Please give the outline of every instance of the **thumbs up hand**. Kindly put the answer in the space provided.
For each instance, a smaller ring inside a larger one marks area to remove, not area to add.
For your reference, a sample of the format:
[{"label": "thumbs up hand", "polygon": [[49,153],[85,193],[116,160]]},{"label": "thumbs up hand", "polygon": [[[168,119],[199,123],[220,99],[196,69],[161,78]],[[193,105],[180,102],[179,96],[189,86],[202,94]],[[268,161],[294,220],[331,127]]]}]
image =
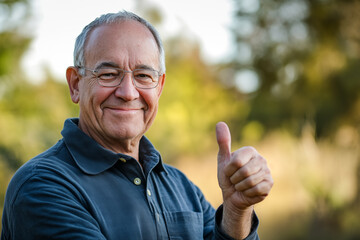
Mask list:
[{"label": "thumbs up hand", "polygon": [[244,238],[249,234],[251,225],[251,218],[253,210],[253,205],[264,200],[269,193],[273,185],[273,180],[265,159],[252,147],[243,147],[234,152],[231,152],[231,135],[228,127],[225,123],[221,122],[216,125],[216,135],[219,148],[218,157],[218,180],[223,196],[223,218],[221,228],[231,236],[235,238]]}]

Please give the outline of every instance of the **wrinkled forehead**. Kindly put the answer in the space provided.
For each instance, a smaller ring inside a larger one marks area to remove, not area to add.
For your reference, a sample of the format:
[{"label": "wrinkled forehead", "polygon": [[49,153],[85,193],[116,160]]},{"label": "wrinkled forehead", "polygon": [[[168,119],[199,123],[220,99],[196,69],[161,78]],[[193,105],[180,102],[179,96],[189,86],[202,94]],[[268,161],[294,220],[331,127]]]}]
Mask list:
[{"label": "wrinkled forehead", "polygon": [[156,40],[153,35],[149,29],[145,26],[139,22],[132,20],[127,19],[114,23],[103,24],[96,27],[90,31],[88,36],[85,42],[85,50],[92,50],[88,47],[103,45],[102,44],[108,45],[109,48],[111,48],[111,43],[132,43],[137,44],[140,48],[143,43],[147,41],[152,41],[156,50],[157,48]]},{"label": "wrinkled forehead", "polygon": [[85,62],[93,60],[93,58],[100,58],[105,56],[103,55],[125,55],[130,58],[135,57],[154,57],[159,58],[159,51],[154,37],[148,28],[139,22],[132,20],[125,20],[120,22],[108,24],[105,24],[98,26],[91,31],[85,43],[84,54],[85,52]]}]

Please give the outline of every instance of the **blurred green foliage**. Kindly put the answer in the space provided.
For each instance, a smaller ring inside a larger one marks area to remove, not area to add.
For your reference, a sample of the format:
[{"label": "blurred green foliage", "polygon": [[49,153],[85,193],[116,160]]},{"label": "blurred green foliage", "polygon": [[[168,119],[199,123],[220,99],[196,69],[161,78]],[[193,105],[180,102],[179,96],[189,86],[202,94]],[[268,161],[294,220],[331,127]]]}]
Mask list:
[{"label": "blurred green foliage", "polygon": [[360,29],[360,3],[356,0],[285,0],[253,1],[245,0],[243,1],[234,1],[234,21],[232,27],[237,48],[233,61],[226,66],[233,71],[233,79],[237,80],[237,74],[245,70],[253,71],[257,76],[257,85],[254,91],[244,93],[249,96],[249,102],[252,108],[246,121],[256,121],[260,123],[268,130],[276,128],[286,128],[298,137],[301,133],[301,128],[309,122],[314,122],[316,137],[328,137],[334,134],[338,128],[346,123],[359,128],[360,76],[360,35],[358,29]]},{"label": "blurred green foliage", "polygon": [[27,21],[30,17],[29,4],[27,0],[2,0],[0,3],[0,77],[19,71],[20,61],[24,53],[27,49],[31,41],[31,36],[27,35],[26,33],[28,25],[27,26]]},{"label": "blurred green foliage", "polygon": [[[359,64],[360,46],[360,2],[353,0],[342,1],[338,0],[271,0],[265,1],[244,0],[233,1],[234,11],[232,30],[235,39],[234,54],[229,61],[210,66],[201,56],[199,44],[182,36],[165,40],[167,67],[165,88],[161,97],[158,115],[147,135],[162,154],[164,161],[174,163],[181,157],[191,155],[193,160],[204,153],[216,152],[215,125],[218,121],[225,121],[229,124],[235,144],[240,143],[263,146],[280,151],[275,171],[275,185],[289,184],[296,174],[286,175],[280,184],[276,180],[291,162],[299,172],[300,181],[310,198],[308,212],[290,211],[282,220],[272,216],[263,223],[265,227],[263,239],[358,239],[360,222],[358,215],[360,203],[359,125],[360,121],[360,68]],[[28,23],[32,12],[27,0],[0,1],[0,200],[0,209],[3,204],[6,187],[13,173],[25,162],[54,144],[61,137],[60,133],[64,119],[78,116],[78,107],[71,102],[64,79],[56,79],[49,71],[42,82],[35,84],[25,79],[20,68],[20,60],[31,42]],[[340,168],[347,169],[346,176],[356,185],[345,201],[338,193],[341,187],[335,185],[338,172],[344,175]],[[160,25],[163,19],[160,12],[145,1],[139,0],[138,5],[143,8],[143,15]],[[244,70],[254,73],[257,78],[244,78]],[[277,196],[280,200],[285,192],[279,192]],[[326,169],[327,174],[318,174],[322,169]],[[270,230],[266,230],[266,226],[271,226]]]}]

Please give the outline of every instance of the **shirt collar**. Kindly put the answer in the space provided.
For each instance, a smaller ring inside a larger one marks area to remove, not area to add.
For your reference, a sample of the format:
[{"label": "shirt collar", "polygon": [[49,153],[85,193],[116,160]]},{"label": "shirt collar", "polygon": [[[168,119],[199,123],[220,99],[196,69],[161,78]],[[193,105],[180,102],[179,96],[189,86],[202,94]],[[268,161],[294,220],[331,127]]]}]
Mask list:
[{"label": "shirt collar", "polygon": [[[116,153],[103,147],[77,127],[78,126],[79,118],[72,118],[65,121],[63,129],[61,133],[64,137],[64,141],[68,149],[74,160],[80,169],[87,174],[94,175],[104,172],[114,166],[120,158],[130,159],[132,157],[120,153]],[[143,165],[145,172],[151,171],[152,169],[160,171],[166,171],[164,167],[159,153],[145,136],[143,136],[140,142],[140,158],[143,163]]]},{"label": "shirt collar", "polygon": [[140,141],[140,152],[139,150],[140,161],[143,167],[144,171],[145,174],[148,175],[150,171],[154,170],[157,171],[163,171],[167,172],[163,164],[160,153],[156,150],[150,141],[144,136],[143,136]]}]

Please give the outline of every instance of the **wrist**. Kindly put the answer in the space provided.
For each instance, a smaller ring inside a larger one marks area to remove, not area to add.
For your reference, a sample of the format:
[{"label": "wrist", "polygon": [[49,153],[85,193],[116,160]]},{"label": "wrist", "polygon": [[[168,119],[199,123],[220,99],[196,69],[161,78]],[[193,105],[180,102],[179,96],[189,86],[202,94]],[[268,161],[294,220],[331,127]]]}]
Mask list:
[{"label": "wrist", "polygon": [[254,210],[253,206],[248,207],[243,209],[239,209],[235,207],[230,204],[230,205],[224,203],[223,206],[223,214],[221,224],[221,229],[230,236],[236,239],[244,239],[250,234],[251,230],[253,214]]}]

